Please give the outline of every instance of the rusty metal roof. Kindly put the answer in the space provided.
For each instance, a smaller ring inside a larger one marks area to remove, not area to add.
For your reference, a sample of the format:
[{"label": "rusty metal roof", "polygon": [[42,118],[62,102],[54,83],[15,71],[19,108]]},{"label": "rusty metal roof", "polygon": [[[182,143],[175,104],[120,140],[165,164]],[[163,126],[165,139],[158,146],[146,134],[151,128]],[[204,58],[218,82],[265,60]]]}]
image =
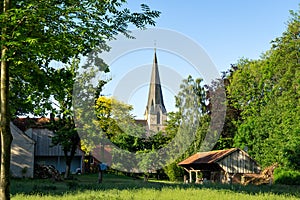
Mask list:
[{"label": "rusty metal roof", "polygon": [[197,153],[189,157],[178,164],[179,166],[181,165],[198,164],[202,163],[203,164],[207,164],[214,163],[219,160],[223,158],[224,156],[228,155],[233,152],[239,150],[238,148],[230,148],[232,149],[222,150],[218,150],[206,152],[203,152]]}]

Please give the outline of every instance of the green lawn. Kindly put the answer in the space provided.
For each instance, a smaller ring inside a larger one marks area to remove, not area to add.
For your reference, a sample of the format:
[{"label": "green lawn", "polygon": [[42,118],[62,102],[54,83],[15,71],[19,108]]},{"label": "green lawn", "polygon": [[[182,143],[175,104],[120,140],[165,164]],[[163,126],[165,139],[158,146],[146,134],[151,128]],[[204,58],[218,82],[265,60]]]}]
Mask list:
[{"label": "green lawn", "polygon": [[218,184],[204,185],[194,185],[174,183],[159,183],[151,181],[145,184],[141,179],[134,179],[130,177],[111,175],[104,175],[103,184],[97,184],[97,175],[90,175],[76,176],[75,180],[71,180],[62,182],[52,182],[49,180],[12,180],[12,185],[11,190],[12,196],[12,200],[21,200],[25,199],[30,200],[40,200],[44,199],[51,200],[72,200],[91,199],[126,200],[141,199],[145,200],[168,199],[178,200],[193,199],[218,199],[257,200],[263,199],[267,200],[274,199],[274,200],[279,199],[289,200],[300,199],[300,187],[284,186],[280,185],[266,186],[249,186],[245,187],[238,185],[222,185]]}]

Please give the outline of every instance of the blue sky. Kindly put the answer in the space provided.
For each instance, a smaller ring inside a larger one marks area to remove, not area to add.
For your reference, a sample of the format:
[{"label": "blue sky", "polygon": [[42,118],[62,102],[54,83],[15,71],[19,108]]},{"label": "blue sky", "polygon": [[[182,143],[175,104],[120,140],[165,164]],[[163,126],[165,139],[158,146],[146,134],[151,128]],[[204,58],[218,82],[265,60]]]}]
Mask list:
[{"label": "blue sky", "polygon": [[[270,41],[280,36],[286,29],[286,23],[290,17],[289,10],[297,10],[299,2],[295,0],[208,0],[192,0],[188,1],[170,0],[128,0],[126,7],[133,11],[138,11],[140,3],[145,3],[153,9],[161,11],[161,17],[157,19],[157,23],[156,27],[176,31],[190,38],[203,48],[214,63],[219,72],[224,71],[230,67],[230,64],[236,63],[241,58],[258,59],[262,53],[270,48]],[[130,53],[124,56],[111,64],[111,76],[114,80],[104,89],[104,94],[109,95],[114,94],[115,86],[130,72],[138,67],[149,65],[148,69],[150,70],[153,57],[153,50],[146,49],[142,51]],[[193,73],[193,68],[179,59],[177,59],[158,49],[158,58],[159,64],[169,67],[183,77]],[[148,85],[142,85],[130,92],[130,98],[126,103],[132,104],[135,108],[133,114],[142,119],[147,99]],[[171,89],[166,85],[163,89],[165,99],[165,103],[168,111],[174,110],[174,95],[178,92]],[[170,79],[170,75],[162,70],[161,75],[162,83],[166,77]],[[148,71],[148,75],[143,78],[150,80],[150,71]],[[126,86],[126,81],[121,85]],[[197,73],[193,75],[197,78]]]},{"label": "blue sky", "polygon": [[296,0],[191,0],[187,1],[177,0],[148,0],[144,1],[138,0],[128,0],[128,9],[137,10],[140,3],[145,3],[153,9],[161,11],[161,17],[157,20],[157,27],[162,28],[172,29],[184,34],[198,42],[207,52],[220,70],[226,70],[231,63],[235,63],[239,58],[244,57],[256,59],[265,51],[269,49],[271,40],[281,35],[286,27],[286,23],[290,16],[288,10],[297,10],[300,2]]}]

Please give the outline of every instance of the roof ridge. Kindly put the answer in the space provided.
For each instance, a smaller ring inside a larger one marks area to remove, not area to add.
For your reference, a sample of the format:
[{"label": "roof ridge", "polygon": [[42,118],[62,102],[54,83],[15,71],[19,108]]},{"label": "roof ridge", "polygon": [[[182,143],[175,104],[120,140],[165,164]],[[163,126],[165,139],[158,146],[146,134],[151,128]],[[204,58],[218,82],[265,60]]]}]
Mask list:
[{"label": "roof ridge", "polygon": [[218,152],[219,150],[219,152],[233,150],[238,149],[240,148],[230,148],[230,149],[216,150],[209,151],[203,152],[197,152],[197,154],[200,153],[205,153]]}]

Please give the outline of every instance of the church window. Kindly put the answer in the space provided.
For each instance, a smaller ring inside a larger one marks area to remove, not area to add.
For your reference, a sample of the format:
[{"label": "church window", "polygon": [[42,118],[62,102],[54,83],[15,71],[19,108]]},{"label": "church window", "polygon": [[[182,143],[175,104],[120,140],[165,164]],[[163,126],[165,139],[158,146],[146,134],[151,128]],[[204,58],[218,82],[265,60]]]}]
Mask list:
[{"label": "church window", "polygon": [[159,121],[161,121],[160,118],[160,112],[157,112],[157,124],[158,124],[162,123]]}]

